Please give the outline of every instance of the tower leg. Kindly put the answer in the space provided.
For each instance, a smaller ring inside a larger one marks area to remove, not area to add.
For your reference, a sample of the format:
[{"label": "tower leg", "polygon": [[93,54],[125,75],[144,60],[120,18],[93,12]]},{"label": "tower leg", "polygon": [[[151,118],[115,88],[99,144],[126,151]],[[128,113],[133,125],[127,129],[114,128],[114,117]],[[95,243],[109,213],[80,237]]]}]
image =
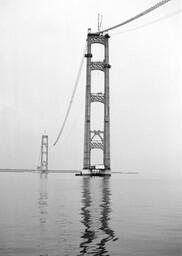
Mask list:
[{"label": "tower leg", "polygon": [[109,60],[109,46],[108,37],[106,37],[105,44],[105,76],[104,81],[105,93],[105,97],[104,116],[104,165],[106,170],[110,170],[110,114],[109,91],[109,67],[110,69]]},{"label": "tower leg", "polygon": [[85,126],[84,145],[84,158],[83,169],[90,169],[90,157],[91,159],[90,152],[90,122],[91,104],[91,69],[90,67],[92,54],[91,53],[91,44],[90,39],[88,36],[87,43],[87,54],[84,56],[87,57],[87,63],[86,86],[85,105]]}]

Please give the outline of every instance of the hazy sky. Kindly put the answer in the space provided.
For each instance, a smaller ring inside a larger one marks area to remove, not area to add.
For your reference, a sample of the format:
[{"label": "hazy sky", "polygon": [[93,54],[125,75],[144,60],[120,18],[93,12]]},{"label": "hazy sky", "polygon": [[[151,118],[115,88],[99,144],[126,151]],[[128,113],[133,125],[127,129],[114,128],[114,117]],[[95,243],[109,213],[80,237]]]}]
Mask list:
[{"label": "hazy sky", "polygon": [[[66,127],[60,141],[56,146],[52,147],[63,120],[73,88],[86,39],[87,29],[97,30],[97,14],[101,13],[103,17],[103,28],[117,24],[155,4],[157,0],[117,0],[113,1],[95,0],[90,1],[86,0],[0,0],[0,128],[0,168],[36,168],[39,156],[41,136],[45,130],[49,137],[50,150],[49,155],[49,169],[81,169],[83,161],[83,147],[85,84],[86,76],[84,67],[72,109]],[[131,24],[110,32],[110,63],[112,67],[110,71],[111,132],[111,164],[114,171],[138,170],[148,173],[182,173],[182,66],[181,61],[182,55],[181,44],[181,13],[182,5],[180,0],[173,0],[164,6]],[[99,85],[102,78],[102,73],[92,75]],[[95,108],[100,111],[100,106],[96,103]],[[150,23],[166,16],[158,22]],[[95,59],[97,50],[93,49],[95,53]]]}]

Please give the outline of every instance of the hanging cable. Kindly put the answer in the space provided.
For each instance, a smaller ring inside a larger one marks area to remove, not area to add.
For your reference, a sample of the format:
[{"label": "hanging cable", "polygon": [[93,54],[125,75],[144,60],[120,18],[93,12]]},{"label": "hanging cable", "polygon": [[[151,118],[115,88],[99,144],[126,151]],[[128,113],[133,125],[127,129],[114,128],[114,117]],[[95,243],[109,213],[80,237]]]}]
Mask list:
[{"label": "hanging cable", "polygon": [[86,47],[84,47],[84,50],[80,64],[78,72],[75,83],[73,91],[71,97],[65,117],[62,125],[58,135],[55,142],[54,142],[53,146],[55,146],[59,140],[61,136],[63,131],[69,115],[72,105],[74,98],[78,85],[81,74],[81,73],[83,66],[84,60],[84,56],[86,52]]},{"label": "hanging cable", "polygon": [[162,21],[177,15],[182,13],[182,9],[178,10],[170,14],[155,20],[145,24],[138,26],[137,27],[122,31],[109,34],[112,36],[119,35],[130,32],[140,29],[150,26],[154,24]]},{"label": "hanging cable", "polygon": [[115,29],[119,27],[129,23],[149,13],[163,5],[169,2],[170,1],[172,0],[163,0],[159,2],[158,3],[142,12],[135,16],[121,23],[107,29],[101,31],[95,32],[99,34],[102,33],[107,32],[111,30]]},{"label": "hanging cable", "polygon": [[39,153],[38,159],[37,170],[40,166],[40,162],[41,154],[41,149]]}]

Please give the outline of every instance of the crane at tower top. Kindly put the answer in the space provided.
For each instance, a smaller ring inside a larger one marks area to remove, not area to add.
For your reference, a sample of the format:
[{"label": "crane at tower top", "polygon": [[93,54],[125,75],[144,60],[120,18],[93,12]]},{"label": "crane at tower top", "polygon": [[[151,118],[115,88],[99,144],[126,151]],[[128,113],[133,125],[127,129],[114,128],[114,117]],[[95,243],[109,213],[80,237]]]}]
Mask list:
[{"label": "crane at tower top", "polygon": [[103,17],[102,15],[98,14],[98,32],[101,30]]}]

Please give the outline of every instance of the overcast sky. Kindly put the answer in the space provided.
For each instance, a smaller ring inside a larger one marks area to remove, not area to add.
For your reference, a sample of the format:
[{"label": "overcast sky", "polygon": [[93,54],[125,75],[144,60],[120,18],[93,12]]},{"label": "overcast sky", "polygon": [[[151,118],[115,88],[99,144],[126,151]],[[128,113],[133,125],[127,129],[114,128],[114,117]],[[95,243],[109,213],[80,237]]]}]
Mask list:
[{"label": "overcast sky", "polygon": [[[83,162],[84,100],[86,75],[84,66],[75,99],[66,127],[58,144],[52,147],[62,123],[74,85],[86,39],[87,29],[97,30],[97,14],[101,13],[103,17],[103,28],[107,28],[133,16],[156,3],[156,0],[117,0],[113,1],[99,0],[86,1],[82,0],[0,0],[0,143],[0,168],[37,168],[40,149],[41,136],[45,130],[49,137],[49,169],[81,169]],[[142,18],[130,24],[111,32],[110,45],[110,63],[112,67],[110,71],[111,132],[111,164],[114,171],[126,171],[138,170],[145,173],[166,173],[170,175],[174,173],[182,173],[182,68],[181,60],[182,56],[181,44],[181,12],[182,6],[180,0],[173,0],[164,6]],[[93,79],[99,84],[103,77],[101,72],[96,76],[94,71]],[[102,56],[94,46],[94,58],[98,59]],[[100,111],[100,107],[97,103],[94,108]],[[101,152],[97,151],[99,157]],[[96,119],[100,118],[95,114]]]}]

